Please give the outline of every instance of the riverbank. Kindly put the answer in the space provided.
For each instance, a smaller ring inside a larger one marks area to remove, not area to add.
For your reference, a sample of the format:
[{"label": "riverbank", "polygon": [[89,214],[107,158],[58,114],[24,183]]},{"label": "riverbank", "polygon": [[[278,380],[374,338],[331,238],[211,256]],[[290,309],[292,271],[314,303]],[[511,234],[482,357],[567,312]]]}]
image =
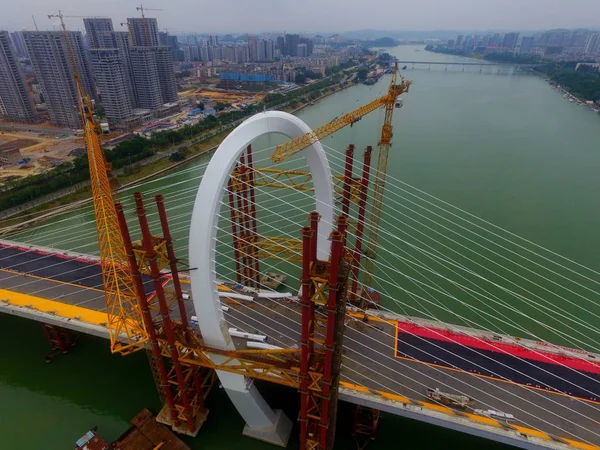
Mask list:
[{"label": "riverbank", "polygon": [[[202,156],[209,154],[226,138],[230,131],[250,116],[248,116],[222,127],[222,131],[208,135],[207,139],[195,138],[148,158],[149,161],[141,161],[126,168],[120,169],[116,177],[116,182],[119,187],[117,192],[124,189],[153,179],[187,164]],[[88,182],[81,184],[77,187],[66,188],[64,194],[53,195],[49,200],[39,199],[35,200],[30,207],[21,206],[16,213],[0,221],[0,228],[4,233],[14,231],[14,227],[27,227],[85,205],[91,203],[91,189]],[[323,89],[325,93],[313,100],[299,101],[294,102],[292,107],[286,105],[280,110],[295,114],[333,94],[355,85],[355,73],[346,75],[338,84]],[[168,159],[172,154],[183,149],[189,155],[183,161],[173,162]],[[274,110],[280,107],[276,107],[268,110]],[[0,217],[4,216],[0,212]]]},{"label": "riverbank", "polygon": [[530,73],[539,77],[546,81],[549,84],[566,99],[570,101],[568,102],[579,104],[577,105],[588,107],[590,110],[600,114],[600,105],[594,104],[588,104],[588,100],[584,98],[577,96],[573,94],[567,89],[554,81],[550,76],[544,73],[531,68],[532,69],[528,69],[529,73]]}]

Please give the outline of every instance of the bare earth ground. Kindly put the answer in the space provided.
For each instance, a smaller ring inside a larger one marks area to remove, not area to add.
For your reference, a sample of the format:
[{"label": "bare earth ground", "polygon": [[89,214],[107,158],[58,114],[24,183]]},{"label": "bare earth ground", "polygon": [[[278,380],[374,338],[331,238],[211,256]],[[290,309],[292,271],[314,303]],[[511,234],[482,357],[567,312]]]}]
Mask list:
[{"label": "bare earth ground", "polygon": [[58,139],[42,133],[30,132],[0,132],[0,149],[16,147],[20,150],[24,158],[31,158],[29,163],[21,166],[15,165],[4,165],[0,171],[0,184],[10,177],[22,177],[43,172],[49,169],[59,161],[69,161],[75,158],[73,156],[69,156],[69,152],[80,147],[84,147],[84,143],[83,138],[71,136],[63,139]]},{"label": "bare earth ground", "polygon": [[233,92],[223,92],[204,89],[187,90],[183,95],[189,97],[193,97],[197,99],[202,98],[209,98],[217,102],[226,103],[230,103],[228,104],[239,102],[250,103],[260,101],[264,96],[264,94],[251,94],[240,92],[241,93]]}]

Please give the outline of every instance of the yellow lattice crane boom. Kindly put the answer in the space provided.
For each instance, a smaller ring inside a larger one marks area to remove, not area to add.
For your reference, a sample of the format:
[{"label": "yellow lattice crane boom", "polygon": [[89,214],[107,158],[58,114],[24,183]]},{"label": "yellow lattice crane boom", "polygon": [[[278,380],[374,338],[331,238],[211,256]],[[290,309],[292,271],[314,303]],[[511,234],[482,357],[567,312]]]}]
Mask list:
[{"label": "yellow lattice crane boom", "polygon": [[409,89],[411,82],[402,77],[398,84],[398,66],[396,62],[387,94],[340,117],[310,132],[277,146],[271,158],[273,162],[281,162],[316,142],[355,122],[367,114],[381,107],[385,107],[385,117],[378,146],[377,171],[375,178],[373,201],[370,213],[366,255],[367,256],[363,278],[363,283],[368,286],[372,285],[374,262],[379,235],[379,231],[384,194],[389,152],[391,146],[393,109],[398,106],[402,106],[398,102],[398,97]]},{"label": "yellow lattice crane boom", "polygon": [[[386,107],[386,118],[388,109],[393,109],[399,95],[408,90],[410,83],[402,78],[400,84],[396,84],[398,70],[396,65],[394,69],[392,81],[387,94],[373,101],[339,117],[328,123],[310,132],[277,146],[275,151],[271,157],[272,161],[278,163],[283,161],[316,142],[338,131],[343,128],[356,122],[364,116],[382,107]],[[390,135],[391,133],[391,123],[390,125]]]},{"label": "yellow lattice crane boom", "polygon": [[141,349],[147,336],[139,311],[133,280],[128,269],[128,261],[117,217],[109,176],[110,166],[105,160],[99,137],[101,131],[93,118],[91,97],[84,92],[75,56],[63,18],[63,14],[59,11],[59,15],[49,15],[49,17],[59,17],[71,61],[77,94],[78,105],[83,125],[84,135],[87,151],[93,202],[98,236],[100,260],[103,280],[112,352],[126,354]]}]

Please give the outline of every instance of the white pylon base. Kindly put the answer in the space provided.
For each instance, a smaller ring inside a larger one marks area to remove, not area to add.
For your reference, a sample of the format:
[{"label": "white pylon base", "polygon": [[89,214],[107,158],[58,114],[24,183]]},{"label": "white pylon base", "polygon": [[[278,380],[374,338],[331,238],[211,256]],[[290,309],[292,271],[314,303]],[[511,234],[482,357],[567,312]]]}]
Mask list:
[{"label": "white pylon base", "polygon": [[222,385],[232,402],[246,423],[246,425],[243,431],[243,435],[262,440],[283,447],[287,446],[292,427],[292,422],[281,410],[273,411],[263,398],[251,380],[245,379],[242,375],[220,371],[216,371]]},{"label": "white pylon base", "polygon": [[275,410],[275,420],[272,426],[265,428],[252,428],[247,424],[243,430],[243,435],[267,442],[282,447],[286,447],[292,430],[293,425],[291,421],[282,410]]}]

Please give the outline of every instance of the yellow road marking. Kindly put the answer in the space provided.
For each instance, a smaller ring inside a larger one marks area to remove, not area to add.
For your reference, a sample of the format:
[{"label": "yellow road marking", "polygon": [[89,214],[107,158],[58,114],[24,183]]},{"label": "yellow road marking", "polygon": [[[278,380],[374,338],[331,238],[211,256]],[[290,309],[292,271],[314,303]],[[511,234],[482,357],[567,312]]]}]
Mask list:
[{"label": "yellow road marking", "polygon": [[593,445],[569,439],[563,437],[562,439],[570,445],[575,448],[585,450],[598,450],[600,447]]},{"label": "yellow road marking", "polygon": [[391,400],[398,402],[409,404],[411,403],[411,400],[407,397],[395,394],[385,392],[381,391],[380,394],[383,398]]},{"label": "yellow road marking", "polygon": [[469,413],[465,413],[468,418],[474,421],[482,423],[488,425],[496,427],[499,427],[500,425],[497,421],[488,417],[482,416],[475,414]]},{"label": "yellow road marking", "polygon": [[429,409],[448,414],[455,415],[454,411],[451,409],[445,406],[432,403],[423,401],[418,401],[421,405]]},{"label": "yellow road marking", "polygon": [[549,435],[545,433],[538,430],[536,430],[518,425],[511,424],[511,426],[521,433],[545,439],[551,439]]},{"label": "yellow road marking", "polygon": [[0,301],[6,301],[11,305],[25,307],[47,313],[53,314],[57,316],[71,319],[75,319],[84,322],[96,325],[106,326],[108,319],[106,312],[96,311],[90,309],[46,299],[31,295],[19,293],[4,289],[0,289]]}]

